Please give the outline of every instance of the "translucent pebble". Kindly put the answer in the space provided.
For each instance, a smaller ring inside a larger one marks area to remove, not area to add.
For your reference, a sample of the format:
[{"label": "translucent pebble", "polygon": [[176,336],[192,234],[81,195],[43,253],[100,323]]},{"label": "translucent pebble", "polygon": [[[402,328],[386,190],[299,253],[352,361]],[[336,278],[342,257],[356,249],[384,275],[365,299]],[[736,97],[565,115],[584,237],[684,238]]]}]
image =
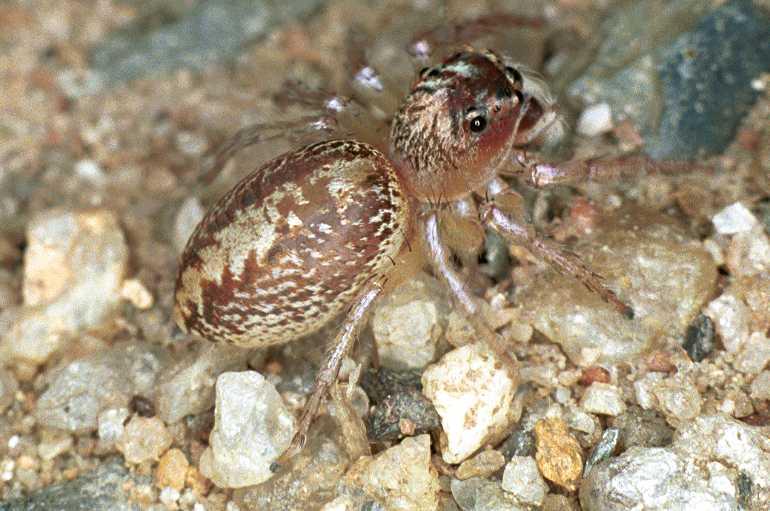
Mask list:
[{"label": "translucent pebble", "polygon": [[151,398],[155,391],[157,376],[168,360],[168,353],[158,346],[142,342],[127,342],[70,363],[59,370],[51,379],[48,387],[37,402],[35,416],[41,424],[74,432],[89,432],[97,429],[97,416],[104,410],[111,408],[126,408],[134,395]]},{"label": "translucent pebble", "polygon": [[571,361],[584,368],[599,363],[615,363],[629,360],[645,351],[654,340],[666,335],[680,337],[714,292],[717,280],[716,266],[702,244],[685,233],[669,217],[643,209],[627,207],[614,212],[597,225],[596,236],[573,248],[590,268],[604,277],[603,282],[618,293],[620,298],[634,308],[635,318],[630,320],[574,279],[550,269],[540,274],[517,294],[515,301],[526,304],[534,328],[561,346]]},{"label": "translucent pebble", "polygon": [[577,130],[580,134],[591,137],[605,133],[611,130],[613,126],[611,108],[609,104],[605,103],[600,103],[587,107],[582,113],[578,121]]},{"label": "translucent pebble", "polygon": [[370,497],[382,505],[384,509],[395,511],[426,510],[438,510],[439,482],[438,475],[431,463],[430,436],[426,435],[406,438],[396,445],[373,457],[365,456],[356,461],[345,476],[345,480],[348,485],[360,488]]},{"label": "translucent pebble", "polygon": [[758,400],[770,400],[770,371],[763,371],[753,379],[751,386],[751,398]]},{"label": "translucent pebble", "polygon": [[505,467],[502,480],[502,488],[506,491],[512,494],[523,503],[536,506],[541,506],[548,489],[544,480],[538,470],[537,464],[533,457],[525,456],[514,456]]},{"label": "translucent pebble", "polygon": [[712,219],[716,231],[720,234],[737,234],[735,233],[750,231],[758,222],[755,216],[740,202],[736,202],[717,213]]},{"label": "translucent pebble", "polygon": [[271,466],[288,447],[294,433],[294,417],[284,404],[274,386],[256,371],[224,372],[217,378],[215,424],[210,436],[210,447],[204,451],[200,464],[201,472],[219,486],[225,488],[235,488],[259,484],[273,476]]},{"label": "translucent pebble", "polygon": [[593,382],[586,390],[580,402],[582,408],[591,413],[614,416],[620,415],[625,412],[626,407],[619,389],[616,386],[603,383]]},{"label": "translucent pebble", "polygon": [[712,320],[725,348],[729,352],[737,352],[749,336],[749,311],[745,304],[735,295],[728,293],[724,293],[709,303],[703,313]]},{"label": "translucent pebble", "polygon": [[172,438],[164,423],[158,417],[147,417],[134,416],[127,424],[115,447],[121,452],[128,463],[137,464],[150,460],[158,460],[163,453],[169,448],[172,442]]},{"label": "translucent pebble", "polygon": [[446,327],[446,316],[449,310],[448,304],[437,281],[425,275],[418,278],[407,281],[377,305],[372,317],[372,327],[381,364],[389,369],[404,369],[421,368],[432,362],[438,356],[438,344]]}]

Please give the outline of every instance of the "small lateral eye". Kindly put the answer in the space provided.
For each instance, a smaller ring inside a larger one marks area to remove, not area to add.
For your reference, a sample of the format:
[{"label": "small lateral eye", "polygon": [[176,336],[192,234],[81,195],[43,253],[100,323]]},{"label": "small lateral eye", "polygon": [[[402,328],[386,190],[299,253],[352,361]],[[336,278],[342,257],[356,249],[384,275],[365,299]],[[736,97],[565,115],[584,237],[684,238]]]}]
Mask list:
[{"label": "small lateral eye", "polygon": [[433,68],[428,72],[427,76],[432,78],[440,76],[440,70],[437,68]]},{"label": "small lateral eye", "polygon": [[471,131],[475,133],[480,133],[485,129],[487,125],[487,121],[485,117],[481,115],[471,118],[469,125]]},{"label": "small lateral eye", "polygon": [[514,82],[518,83],[522,83],[523,82],[523,78],[521,74],[517,69],[512,66],[505,66],[505,71],[513,78]]}]

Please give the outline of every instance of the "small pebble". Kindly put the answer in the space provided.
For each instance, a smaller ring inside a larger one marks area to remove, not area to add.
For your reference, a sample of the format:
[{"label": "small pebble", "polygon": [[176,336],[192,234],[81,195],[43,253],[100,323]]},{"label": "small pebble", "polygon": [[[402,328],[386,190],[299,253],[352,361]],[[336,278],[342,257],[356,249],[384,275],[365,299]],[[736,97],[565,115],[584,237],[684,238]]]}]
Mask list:
[{"label": "small pebble", "polygon": [[163,487],[159,495],[159,499],[162,504],[164,504],[167,508],[176,509],[176,504],[180,497],[180,493],[177,489],[170,487]]},{"label": "small pebble", "polygon": [[610,457],[617,446],[620,433],[620,429],[611,426],[604,431],[600,440],[594,447],[590,453],[586,461],[583,473],[584,479],[589,474],[594,465]]},{"label": "small pebble", "polygon": [[156,472],[156,486],[161,488],[170,487],[180,492],[184,487],[189,464],[187,459],[181,450],[175,448],[167,451],[160,459]]},{"label": "small pebble", "polygon": [[124,342],[67,364],[53,375],[47,388],[36,403],[35,416],[41,424],[78,433],[89,432],[97,429],[97,417],[101,411],[112,408],[127,408],[132,397],[136,395],[152,396],[155,390],[158,375],[168,360],[168,353],[160,346],[145,342]]},{"label": "small pebble", "polygon": [[196,345],[191,352],[181,357],[179,361],[165,369],[160,376],[157,391],[156,407],[159,415],[166,423],[172,424],[182,420],[185,416],[198,414],[211,409],[214,403],[214,386],[217,375],[227,371],[245,370],[250,351],[230,345],[203,341]]},{"label": "small pebble", "polygon": [[439,284],[436,280],[426,275],[421,275],[417,278],[408,280],[396,289],[376,306],[372,316],[372,329],[376,342],[380,362],[383,367],[399,370],[421,368],[434,361],[438,354],[438,344],[446,327],[445,318],[449,309],[447,301]]},{"label": "small pebble", "polygon": [[142,283],[142,282],[136,279],[127,279],[124,282],[120,292],[122,298],[128,300],[135,308],[142,310],[146,310],[152,307],[153,303],[153,296]]},{"label": "small pebble", "polygon": [[186,199],[181,205],[176,215],[174,226],[174,243],[177,253],[181,253],[195,228],[203,217],[206,211],[197,197],[191,196]]},{"label": "small pebble", "polygon": [[722,210],[713,217],[712,220],[717,233],[725,235],[751,231],[754,226],[758,224],[758,221],[751,211],[745,207],[742,203],[736,202]]},{"label": "small pebble", "polygon": [[505,457],[498,450],[483,450],[478,454],[460,464],[455,474],[458,479],[467,479],[473,477],[487,477],[502,468],[506,463]]},{"label": "small pebble", "polygon": [[712,320],[725,348],[729,352],[737,352],[745,342],[749,334],[749,311],[746,305],[738,298],[732,294],[725,293],[710,302],[703,313]]},{"label": "small pebble", "polygon": [[665,379],[654,386],[653,391],[658,404],[658,408],[666,417],[670,424],[676,427],[680,423],[692,420],[700,414],[702,402],[702,399],[697,389],[689,380],[675,377]]},{"label": "small pebble", "polygon": [[577,128],[577,132],[588,137],[593,137],[611,131],[613,127],[612,117],[612,113],[610,105],[606,103],[599,103],[591,106],[584,109],[578,121]]},{"label": "small pebble", "polygon": [[365,456],[356,461],[345,476],[346,483],[356,488],[360,488],[369,496],[388,510],[398,511],[423,510],[438,510],[439,479],[437,473],[431,462],[430,435],[406,438],[396,445],[373,457]]},{"label": "small pebble", "polygon": [[753,381],[752,381],[750,393],[752,398],[756,400],[770,400],[770,371],[763,371],[755,377]]},{"label": "small pebble", "polygon": [[97,417],[97,433],[101,444],[106,447],[112,446],[122,435],[124,431],[124,426],[130,414],[129,409],[124,408],[112,408],[106,409],[100,412]]},{"label": "small pebble", "polygon": [[713,351],[716,337],[714,324],[710,318],[701,313],[687,329],[685,333],[685,339],[683,346],[691,360],[695,362],[700,362],[708,356]]},{"label": "small pebble", "polygon": [[37,446],[37,451],[38,455],[42,460],[47,461],[52,460],[61,454],[71,450],[74,444],[72,435],[65,432],[45,428],[40,434],[40,441]]},{"label": "small pebble", "polygon": [[52,209],[37,214],[29,223],[27,229],[27,245],[24,256],[24,274],[22,290],[24,304],[7,332],[0,339],[0,362],[43,364],[57,351],[63,349],[77,333],[102,324],[118,307],[120,288],[128,263],[128,247],[117,217],[109,210],[94,210],[73,211],[62,209]]},{"label": "small pebble", "polygon": [[119,439],[116,445],[117,449],[121,452],[128,463],[137,464],[150,460],[158,460],[163,453],[169,448],[172,442],[172,437],[163,422],[156,417],[148,418],[134,416],[125,427],[123,434]]},{"label": "small pebble", "polygon": [[12,374],[0,366],[0,413],[4,412],[14,401],[16,392],[18,388],[18,383]]},{"label": "small pebble", "polygon": [[447,439],[446,446],[442,445],[442,457],[448,463],[459,463],[475,452],[487,442],[503,433],[515,419],[512,415],[512,404],[517,385],[507,370],[484,345],[478,343],[460,347],[448,353],[437,362],[426,369],[422,376],[423,392],[433,404],[441,417],[443,430]]},{"label": "small pebble", "polygon": [[588,412],[605,415],[616,416],[625,412],[626,407],[619,389],[613,385],[597,382],[588,387],[581,399],[580,404],[582,408]]},{"label": "small pebble", "polygon": [[541,506],[548,490],[548,487],[540,473],[536,461],[532,457],[526,456],[523,457],[515,456],[506,464],[502,479],[502,489],[512,494],[520,501],[525,504],[536,506]]},{"label": "small pebble", "polygon": [[535,458],[541,474],[547,479],[570,491],[575,491],[582,474],[583,466],[582,450],[578,442],[569,432],[566,424],[562,419],[554,418],[546,418],[537,422],[534,429],[536,445],[536,453]]},{"label": "small pebble", "polygon": [[96,161],[89,159],[79,160],[75,165],[75,171],[78,176],[95,184],[102,184],[105,179],[104,171]]},{"label": "small pebble", "polygon": [[452,496],[463,511],[526,511],[528,507],[518,502],[513,495],[503,490],[499,482],[480,478],[471,478],[466,480],[452,479],[450,485]]}]

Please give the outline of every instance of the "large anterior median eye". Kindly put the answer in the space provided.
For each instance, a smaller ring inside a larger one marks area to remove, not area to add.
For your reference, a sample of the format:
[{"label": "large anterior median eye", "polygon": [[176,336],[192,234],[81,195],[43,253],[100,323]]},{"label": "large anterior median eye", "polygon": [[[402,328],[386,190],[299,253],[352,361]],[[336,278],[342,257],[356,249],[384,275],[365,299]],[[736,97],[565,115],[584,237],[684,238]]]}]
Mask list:
[{"label": "large anterior median eye", "polygon": [[487,125],[487,121],[484,115],[479,115],[474,117],[470,120],[469,125],[470,130],[474,133],[479,133],[483,131]]}]

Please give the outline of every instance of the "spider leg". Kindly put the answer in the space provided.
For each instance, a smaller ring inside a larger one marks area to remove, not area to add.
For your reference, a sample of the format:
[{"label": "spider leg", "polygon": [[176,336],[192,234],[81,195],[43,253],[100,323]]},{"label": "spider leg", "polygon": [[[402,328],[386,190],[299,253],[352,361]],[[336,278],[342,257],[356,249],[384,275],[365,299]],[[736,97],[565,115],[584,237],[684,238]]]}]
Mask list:
[{"label": "spider leg", "polygon": [[524,178],[529,185],[538,188],[554,185],[571,185],[592,181],[609,181],[625,179],[637,179],[642,176],[649,175],[676,175],[688,173],[705,168],[701,165],[680,161],[657,161],[647,156],[639,155],[610,158],[573,160],[557,164],[543,161],[522,151],[517,151],[514,157],[515,162],[519,165],[519,169],[513,169],[510,173]]},{"label": "spider leg", "polygon": [[286,461],[301,451],[307,441],[309,428],[318,412],[322,401],[329,391],[330,386],[336,381],[342,361],[350,351],[361,330],[366,322],[367,314],[383,289],[383,283],[378,280],[372,280],[359,292],[343,322],[337,335],[316,377],[313,390],[304,407],[299,420],[295,434],[289,447],[281,457],[281,461]]},{"label": "spider leg", "polygon": [[518,369],[518,363],[503,340],[488,326],[484,319],[481,301],[472,294],[466,282],[453,266],[450,257],[450,252],[440,234],[439,219],[437,212],[433,211],[426,214],[422,220],[422,229],[430,262],[437,277],[443,281],[460,310],[482,340],[506,366],[512,378],[517,381]]},{"label": "spider leg", "polygon": [[494,13],[459,22],[446,24],[420,33],[411,40],[407,51],[421,63],[427,63],[435,50],[447,46],[452,47],[469,42],[492,31],[509,29],[513,27],[532,28],[542,28],[546,22],[541,18],[529,17],[503,13]]},{"label": "spider leg", "polygon": [[[604,285],[602,277],[589,268],[578,256],[556,243],[537,234],[533,226],[522,220],[517,220],[515,214],[506,214],[502,209],[492,202],[482,205],[481,212],[482,221],[510,241],[524,247],[534,255],[544,260],[560,273],[571,276],[579,281],[587,288],[615,307],[622,314],[631,320],[634,316],[634,311],[630,306],[620,300],[614,291]],[[507,192],[505,195],[515,192]]]}]

